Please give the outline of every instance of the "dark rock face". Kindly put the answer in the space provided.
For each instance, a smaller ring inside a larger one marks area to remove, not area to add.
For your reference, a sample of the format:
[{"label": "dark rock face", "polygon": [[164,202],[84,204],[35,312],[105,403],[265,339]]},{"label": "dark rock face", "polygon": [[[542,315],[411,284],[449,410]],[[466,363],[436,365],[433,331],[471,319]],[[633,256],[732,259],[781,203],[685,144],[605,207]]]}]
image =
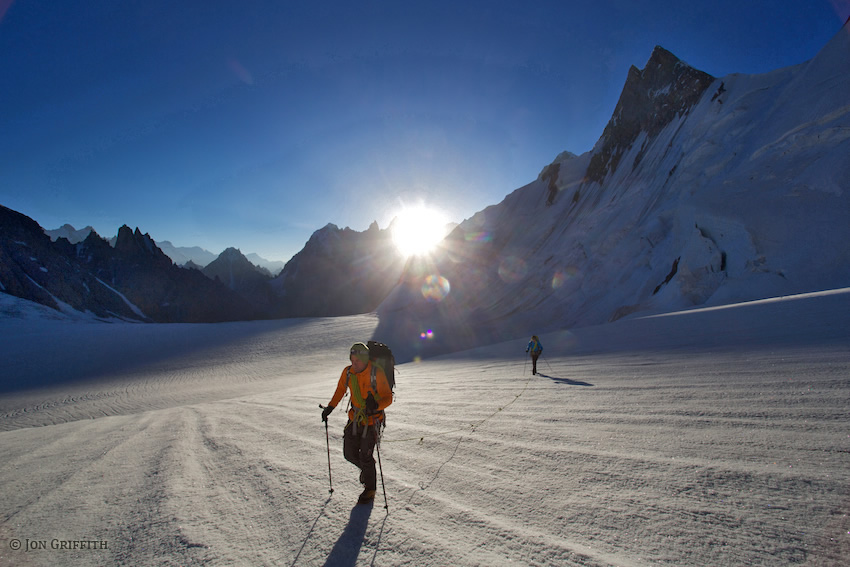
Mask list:
[{"label": "dark rock face", "polygon": [[61,237],[54,244],[39,225],[24,215],[0,205],[0,291],[39,303],[58,310],[69,307],[78,311],[89,311],[100,317],[118,317],[139,319],[139,317],[121,297],[98,280],[96,276],[88,272],[77,259],[77,248]]},{"label": "dark rock face", "polygon": [[271,274],[265,269],[252,264],[238,249],[229,248],[222,252],[216,259],[201,270],[209,279],[217,280],[238,294],[257,308],[266,311],[270,311],[275,303],[275,297],[270,286]]},{"label": "dark rock face", "polygon": [[152,321],[161,322],[212,322],[260,318],[261,314],[237,294],[220,282],[210,280],[196,270],[185,270],[175,266],[147,234],[142,234],[138,228],[134,232],[124,225],[119,231],[114,249],[105,240],[91,235],[80,246],[78,253],[92,272],[122,293]]},{"label": "dark rock face", "polygon": [[539,178],[547,184],[547,198],[546,203],[551,205],[553,203],[558,191],[557,182],[560,171],[560,163],[556,162],[547,166],[541,174]]},{"label": "dark rock face", "polygon": [[[678,116],[687,114],[714,80],[712,76],[689,66],[665,49],[656,46],[644,69],[640,70],[632,66],[612,118],[603,132],[601,147],[595,152],[587,171],[587,180],[601,183],[609,172],[617,169],[622,156],[631,146],[643,131],[652,139]],[[639,164],[640,156],[634,166]]]},{"label": "dark rock face", "polygon": [[178,268],[162,253],[149,236],[125,226],[120,229],[114,248],[105,240],[92,231],[82,243],[72,244],[62,237],[53,243],[39,225],[24,215],[0,206],[0,291],[57,309],[69,308],[104,318],[117,318],[157,322],[215,322],[258,318],[263,315],[238,295],[219,282],[211,281],[198,271]]},{"label": "dark rock face", "polygon": [[280,296],[279,315],[289,317],[328,316],[373,312],[395,285],[403,270],[403,260],[393,245],[389,229],[381,230],[374,222],[367,231],[359,232],[329,224],[313,234],[303,249],[290,260],[273,283]]}]

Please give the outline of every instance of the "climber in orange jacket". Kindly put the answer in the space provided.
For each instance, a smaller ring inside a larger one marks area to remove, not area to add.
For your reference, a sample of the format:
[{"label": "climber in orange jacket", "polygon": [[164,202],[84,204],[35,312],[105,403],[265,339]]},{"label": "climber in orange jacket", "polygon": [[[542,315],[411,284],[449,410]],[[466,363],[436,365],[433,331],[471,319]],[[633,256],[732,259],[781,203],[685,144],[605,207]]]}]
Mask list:
[{"label": "climber in orange jacket", "polygon": [[348,420],[343,433],[343,450],[345,458],[361,470],[360,479],[365,488],[359,499],[361,503],[374,499],[377,486],[377,477],[373,453],[384,419],[384,409],[392,403],[393,397],[384,371],[369,360],[369,348],[363,343],[356,343],[351,347],[349,357],[351,365],[344,368],[332,398],[321,414],[323,421],[327,421],[328,416],[340,402],[348,389],[351,397],[351,406],[348,412]]}]

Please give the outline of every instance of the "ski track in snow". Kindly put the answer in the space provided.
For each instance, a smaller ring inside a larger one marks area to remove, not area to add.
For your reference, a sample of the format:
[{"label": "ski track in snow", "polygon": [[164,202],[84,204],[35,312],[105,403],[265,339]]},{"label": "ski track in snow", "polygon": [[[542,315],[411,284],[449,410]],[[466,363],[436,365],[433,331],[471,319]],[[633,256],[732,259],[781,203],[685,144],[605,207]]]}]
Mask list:
[{"label": "ski track in snow", "polygon": [[[388,409],[388,426],[380,449],[389,510],[380,487],[373,506],[353,506],[360,488],[354,468],[341,457],[342,407],[329,418],[333,494],[329,494],[327,447],[318,405],[329,401],[352,341],[366,339],[377,322],[374,316],[218,325],[176,326],[0,321],[4,356],[18,372],[16,385],[0,397],[0,437],[5,457],[0,465],[0,565],[693,565],[840,565],[850,554],[850,332],[841,330],[850,312],[847,292],[761,305],[755,322],[746,307],[692,313],[688,316],[644,318],[542,338],[546,350],[534,377],[524,356],[526,338],[399,367],[396,402]],[[52,550],[52,540],[106,541],[107,550]],[[13,540],[45,541],[47,549],[12,550]],[[788,314],[810,313],[805,325],[795,325]],[[737,328],[750,337],[771,337],[742,343]],[[101,364],[103,356],[115,364],[112,373]],[[109,352],[103,351],[104,332],[109,334]],[[69,367],[75,380],[62,382]],[[35,380],[42,389],[23,388]]]}]

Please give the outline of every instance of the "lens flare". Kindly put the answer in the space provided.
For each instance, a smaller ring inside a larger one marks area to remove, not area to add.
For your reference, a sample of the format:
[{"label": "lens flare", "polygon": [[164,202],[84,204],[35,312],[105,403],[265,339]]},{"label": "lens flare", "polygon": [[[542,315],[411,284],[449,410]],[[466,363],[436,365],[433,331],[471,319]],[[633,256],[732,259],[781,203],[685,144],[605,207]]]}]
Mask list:
[{"label": "lens flare", "polygon": [[569,279],[575,277],[578,271],[575,266],[569,266],[565,268],[557,270],[553,276],[551,285],[553,289],[557,289],[564,285],[565,282]]},{"label": "lens flare", "polygon": [[428,340],[433,339],[434,335],[434,334],[433,330],[429,329],[429,330],[421,332],[420,335],[420,339],[423,340]]},{"label": "lens flare", "polygon": [[508,256],[502,260],[498,269],[499,277],[506,283],[510,284],[520,282],[526,275],[528,270],[524,260],[515,256]]},{"label": "lens flare", "polygon": [[479,242],[484,243],[489,242],[493,239],[491,233],[484,231],[479,232],[468,232],[463,236],[467,242]]},{"label": "lens flare", "polygon": [[563,284],[565,279],[565,275],[561,271],[557,271],[553,276],[551,286],[554,290],[560,288]]},{"label": "lens flare", "polygon": [[450,293],[450,286],[449,282],[445,277],[436,275],[430,275],[425,278],[421,288],[421,292],[426,301],[431,302],[440,302]]}]

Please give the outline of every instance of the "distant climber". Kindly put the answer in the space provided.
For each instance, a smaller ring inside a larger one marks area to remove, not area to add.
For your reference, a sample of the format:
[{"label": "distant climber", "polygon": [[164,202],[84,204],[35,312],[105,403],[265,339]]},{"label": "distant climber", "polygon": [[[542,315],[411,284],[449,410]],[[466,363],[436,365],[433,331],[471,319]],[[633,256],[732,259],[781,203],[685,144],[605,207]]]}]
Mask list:
[{"label": "distant climber", "polygon": [[531,357],[533,366],[532,371],[533,375],[537,375],[537,361],[543,350],[542,345],[537,335],[533,335],[530,342],[528,344],[526,349],[526,353],[530,353]]}]

